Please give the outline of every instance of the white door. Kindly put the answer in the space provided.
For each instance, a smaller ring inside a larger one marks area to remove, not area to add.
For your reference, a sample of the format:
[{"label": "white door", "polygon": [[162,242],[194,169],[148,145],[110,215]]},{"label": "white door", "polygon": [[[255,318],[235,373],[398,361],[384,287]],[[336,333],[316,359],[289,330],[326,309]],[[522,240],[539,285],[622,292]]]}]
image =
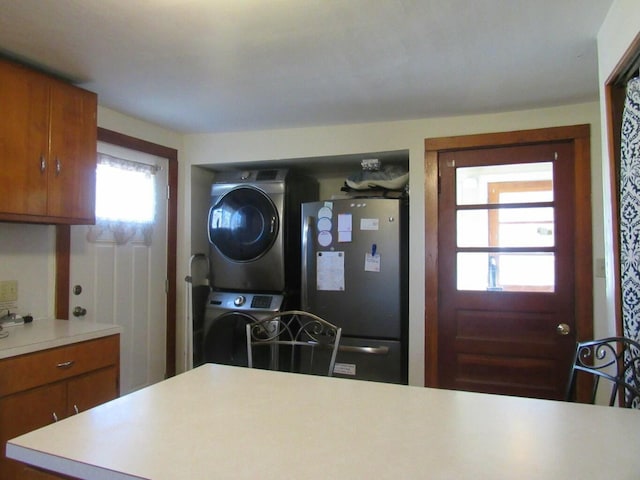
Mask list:
[{"label": "white door", "polygon": [[120,325],[122,329],[121,340],[121,393],[125,394],[165,379],[166,343],[166,293],[165,289],[167,274],[167,160],[159,157],[113,145],[99,142],[97,152],[133,162],[157,166],[155,176],[155,220],[150,238],[138,234],[124,244],[116,241],[114,235],[105,230],[100,236],[96,227],[82,226],[71,226],[70,289],[70,313],[85,313],[79,317],[87,320]]}]

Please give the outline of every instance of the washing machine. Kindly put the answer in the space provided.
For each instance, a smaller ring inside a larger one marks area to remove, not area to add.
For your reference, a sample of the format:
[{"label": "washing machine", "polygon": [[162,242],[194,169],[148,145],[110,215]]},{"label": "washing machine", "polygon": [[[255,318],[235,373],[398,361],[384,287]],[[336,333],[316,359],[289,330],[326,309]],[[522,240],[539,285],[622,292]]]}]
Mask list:
[{"label": "washing machine", "polygon": [[[280,294],[260,294],[241,292],[229,292],[213,291],[208,295],[204,317],[203,343],[201,349],[203,363],[215,363],[247,367],[246,325],[256,320],[261,320],[283,309],[285,302],[285,297]],[[269,365],[270,353],[266,352],[261,356],[254,358],[255,366],[265,368]]]},{"label": "washing machine", "polygon": [[213,288],[221,290],[255,292],[294,292],[300,289],[300,207],[303,202],[318,200],[318,184],[315,179],[297,174],[289,169],[271,169],[221,172],[216,175],[216,179],[211,188],[211,203],[208,216],[208,231],[212,280]]}]

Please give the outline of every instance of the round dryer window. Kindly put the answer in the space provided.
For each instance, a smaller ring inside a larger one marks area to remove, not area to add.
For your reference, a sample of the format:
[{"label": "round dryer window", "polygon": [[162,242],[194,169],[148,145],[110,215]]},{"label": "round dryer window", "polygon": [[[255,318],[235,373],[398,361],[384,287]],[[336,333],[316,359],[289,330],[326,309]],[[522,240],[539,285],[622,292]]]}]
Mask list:
[{"label": "round dryer window", "polygon": [[228,259],[241,262],[251,261],[260,257],[270,249],[276,239],[279,227],[278,214],[275,206],[269,197],[261,191],[252,187],[240,187],[227,192],[209,211],[209,241]]}]

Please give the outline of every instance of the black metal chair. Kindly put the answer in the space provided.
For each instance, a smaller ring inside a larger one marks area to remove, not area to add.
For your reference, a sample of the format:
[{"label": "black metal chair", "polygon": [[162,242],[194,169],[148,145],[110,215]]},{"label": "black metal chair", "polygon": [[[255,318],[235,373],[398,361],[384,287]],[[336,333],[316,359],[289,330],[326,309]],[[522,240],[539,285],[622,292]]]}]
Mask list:
[{"label": "black metal chair", "polygon": [[277,313],[247,325],[246,329],[248,364],[250,368],[254,368],[254,349],[266,347],[270,349],[271,360],[269,368],[273,370],[284,370],[293,372],[332,376],[341,335],[341,328],[330,323],[318,316],[308,312],[296,310],[291,310]]},{"label": "black metal chair", "polygon": [[[626,408],[640,408],[640,343],[626,337],[611,337],[602,339],[582,342],[577,342],[574,360],[571,369],[566,396],[566,400],[572,400],[574,396],[577,378],[581,375],[590,375],[593,379],[593,386],[590,399],[591,403],[595,403],[597,393],[599,388],[610,388],[609,395],[609,405],[613,406],[617,404]],[[601,385],[601,380],[607,382]]]}]

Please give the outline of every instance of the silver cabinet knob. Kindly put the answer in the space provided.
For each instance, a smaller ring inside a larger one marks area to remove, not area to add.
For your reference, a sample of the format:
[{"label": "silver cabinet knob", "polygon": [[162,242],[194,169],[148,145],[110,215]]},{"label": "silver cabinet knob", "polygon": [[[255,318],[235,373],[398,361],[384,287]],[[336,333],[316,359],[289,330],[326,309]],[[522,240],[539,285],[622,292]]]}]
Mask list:
[{"label": "silver cabinet knob", "polygon": [[571,329],[569,325],[565,323],[561,323],[557,325],[556,329],[556,333],[563,336],[567,335],[570,333]]}]

